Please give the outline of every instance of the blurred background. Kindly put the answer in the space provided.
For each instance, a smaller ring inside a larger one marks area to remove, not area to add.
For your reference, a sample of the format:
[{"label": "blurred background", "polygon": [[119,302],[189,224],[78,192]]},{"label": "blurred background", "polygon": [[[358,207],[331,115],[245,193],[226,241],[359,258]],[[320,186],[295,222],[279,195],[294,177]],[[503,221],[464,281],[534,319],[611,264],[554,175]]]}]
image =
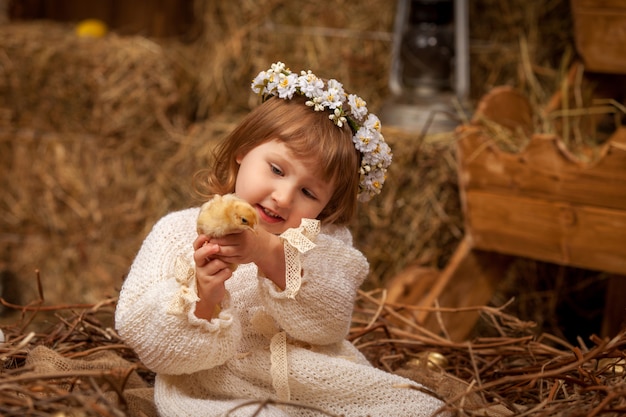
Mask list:
[{"label": "blurred background", "polygon": [[[508,84],[527,96],[533,108],[543,108],[560,91],[572,65],[582,58],[575,37],[575,3],[568,0],[365,1],[301,2],[278,0],[136,0],[132,2],[117,0],[1,0],[0,7],[0,261],[2,298],[17,304],[38,300],[37,277],[39,273],[46,304],[93,302],[117,294],[134,255],[155,221],[168,212],[200,203],[193,189],[193,173],[206,166],[212,148],[258,102],[248,87],[254,75],[280,60],[293,70],[310,69],[320,76],[339,79],[347,90],[365,98],[370,110],[384,117],[383,133],[394,150],[394,160],[383,194],[361,209],[352,226],[356,246],[369,258],[372,269],[364,288],[384,287],[410,264],[443,269],[464,235],[464,225],[458,187],[454,128],[468,122],[481,98],[495,87]],[[600,331],[608,274],[520,258],[503,278],[491,302],[498,306],[515,297],[509,308],[522,318],[537,321],[539,328],[570,338]],[[608,85],[619,102],[623,88],[620,74],[610,69],[591,79],[592,87]],[[554,132],[555,127],[536,118],[534,132]],[[592,132],[590,136],[605,139],[610,132]]]}]

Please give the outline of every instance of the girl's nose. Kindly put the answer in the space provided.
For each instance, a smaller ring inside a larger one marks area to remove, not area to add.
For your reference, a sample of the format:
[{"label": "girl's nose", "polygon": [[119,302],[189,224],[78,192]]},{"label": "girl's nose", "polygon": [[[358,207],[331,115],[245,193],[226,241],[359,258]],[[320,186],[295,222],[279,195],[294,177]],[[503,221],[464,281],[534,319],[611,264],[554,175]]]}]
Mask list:
[{"label": "girl's nose", "polygon": [[273,194],[272,192],[272,197],[280,207],[286,207],[290,205],[293,199],[294,193],[295,191],[291,185],[285,184],[281,184],[280,186],[275,188]]}]

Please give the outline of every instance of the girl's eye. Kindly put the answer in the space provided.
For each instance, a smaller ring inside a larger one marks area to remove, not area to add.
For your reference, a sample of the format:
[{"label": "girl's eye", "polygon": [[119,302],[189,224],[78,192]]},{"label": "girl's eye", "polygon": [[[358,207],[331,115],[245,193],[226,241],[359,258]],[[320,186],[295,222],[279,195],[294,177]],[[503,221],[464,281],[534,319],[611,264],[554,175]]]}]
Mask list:
[{"label": "girl's eye", "polygon": [[282,176],[283,174],[282,170],[276,166],[272,164],[271,163],[270,168],[272,173],[278,175]]},{"label": "girl's eye", "polygon": [[303,189],[302,191],[304,195],[308,198],[310,198],[316,200],[317,198],[311,191],[307,189]]}]

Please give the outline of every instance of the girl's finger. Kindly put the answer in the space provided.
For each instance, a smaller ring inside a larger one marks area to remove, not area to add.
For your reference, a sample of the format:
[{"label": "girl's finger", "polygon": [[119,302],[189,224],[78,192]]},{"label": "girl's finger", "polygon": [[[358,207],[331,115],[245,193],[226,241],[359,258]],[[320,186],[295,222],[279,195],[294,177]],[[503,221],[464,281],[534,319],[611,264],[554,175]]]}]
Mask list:
[{"label": "girl's finger", "polygon": [[194,250],[197,250],[203,246],[209,239],[204,235],[198,235],[198,237],[194,240],[193,245]]},{"label": "girl's finger", "polygon": [[211,259],[215,254],[219,253],[220,249],[219,245],[210,243],[205,245],[204,245],[197,249],[194,253],[194,261],[197,263],[195,264],[200,266],[205,263],[206,259]]}]

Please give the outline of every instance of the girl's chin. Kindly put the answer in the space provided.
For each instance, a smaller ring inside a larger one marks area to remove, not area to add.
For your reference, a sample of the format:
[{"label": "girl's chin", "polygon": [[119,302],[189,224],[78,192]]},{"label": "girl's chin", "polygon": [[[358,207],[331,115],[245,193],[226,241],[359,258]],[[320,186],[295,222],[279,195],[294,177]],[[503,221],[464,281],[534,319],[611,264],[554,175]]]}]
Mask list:
[{"label": "girl's chin", "polygon": [[288,229],[282,228],[268,227],[264,227],[264,231],[265,230],[271,234],[277,236],[283,235],[282,234]]}]

